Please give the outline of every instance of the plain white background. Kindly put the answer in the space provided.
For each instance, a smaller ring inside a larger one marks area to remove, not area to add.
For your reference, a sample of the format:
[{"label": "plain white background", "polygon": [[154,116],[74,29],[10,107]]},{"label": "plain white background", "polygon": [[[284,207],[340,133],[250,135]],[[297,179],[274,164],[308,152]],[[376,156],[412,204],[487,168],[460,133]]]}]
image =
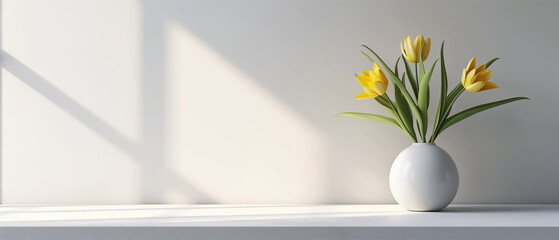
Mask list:
[{"label": "plain white background", "polygon": [[[441,42],[445,40],[445,57],[451,87],[459,82],[462,69],[473,56],[484,62],[494,57],[502,57],[494,66],[493,80],[502,88],[482,93],[465,93],[455,106],[456,110],[513,96],[527,96],[533,100],[514,103],[473,116],[443,133],[436,143],[452,155],[460,172],[460,187],[454,203],[559,203],[559,123],[557,63],[559,35],[559,1],[247,1],[63,0],[2,0],[2,197],[4,203],[381,203],[395,203],[388,188],[388,175],[393,158],[411,143],[404,134],[393,128],[359,119],[332,117],[337,113],[345,111],[385,113],[374,101],[360,101],[352,98],[362,90],[352,74],[371,67],[359,52],[363,43],[372,46],[391,66],[400,54],[400,43],[406,34],[431,37],[432,45],[428,65],[437,57]],[[432,100],[438,100],[440,73],[437,66],[432,81]]]}]

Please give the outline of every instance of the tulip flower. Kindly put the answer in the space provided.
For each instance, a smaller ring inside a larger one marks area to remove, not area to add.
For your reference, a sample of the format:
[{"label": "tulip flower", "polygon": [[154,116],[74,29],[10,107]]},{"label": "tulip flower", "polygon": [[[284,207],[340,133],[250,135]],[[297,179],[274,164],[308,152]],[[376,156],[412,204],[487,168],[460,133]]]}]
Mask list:
[{"label": "tulip flower", "polygon": [[361,93],[354,98],[359,99],[372,99],[384,94],[387,88],[388,84],[388,80],[383,72],[375,62],[374,65],[374,71],[367,70],[363,70],[361,75],[356,77],[359,82],[365,91]]},{"label": "tulip flower", "polygon": [[[472,58],[463,72],[461,82],[456,83],[456,87],[448,94],[448,83],[444,54],[444,41],[441,47],[440,53],[441,79],[440,98],[435,118],[429,118],[428,113],[430,95],[429,84],[437,60],[425,71],[425,64],[420,63],[428,57],[430,46],[430,39],[424,40],[423,36],[419,35],[412,44],[411,37],[406,36],[404,44],[400,45],[406,67],[406,71],[399,80],[398,67],[399,57],[396,63],[393,72],[375,51],[365,45],[361,45],[372,54],[373,59],[366,52],[361,52],[373,65],[373,71],[366,70],[356,77],[365,91],[354,97],[358,99],[374,99],[386,109],[389,116],[370,113],[352,112],[344,112],[335,115],[369,120],[396,127],[407,135],[414,142],[434,143],[437,138],[443,131],[469,117],[483,111],[516,101],[530,99],[525,97],[514,97],[475,106],[451,115],[453,106],[460,95],[466,91],[473,92],[480,92],[500,87],[496,84],[489,81],[493,72],[485,69],[500,58],[494,58],[476,68],[476,58]],[[392,101],[386,92],[389,80],[388,76],[395,87],[394,96],[395,101]],[[429,119],[434,119],[433,129],[430,138],[427,136]],[[416,71],[415,80],[409,66],[409,62],[415,63]],[[406,76],[410,83],[409,89],[404,83]],[[411,95],[409,90],[413,90],[415,94],[415,100]],[[418,75],[418,65],[420,65],[421,75]],[[379,65],[383,67],[384,72],[380,69]],[[419,51],[423,44],[423,51]],[[419,58],[420,53],[423,59]]]},{"label": "tulip flower", "polygon": [[[421,35],[417,36],[414,42],[412,43],[411,39],[408,34],[405,38],[404,43],[401,42],[401,50],[403,55],[409,62],[416,63],[419,61],[419,55],[421,48],[421,47],[424,42],[424,37]],[[430,38],[428,38],[423,48],[422,55],[422,60],[424,61],[426,60],[429,53],[431,42]]]},{"label": "tulip flower", "polygon": [[463,71],[461,83],[466,90],[470,92],[480,92],[500,87],[498,85],[492,82],[488,82],[493,72],[489,70],[485,70],[486,66],[485,64],[480,65],[479,67],[475,68],[476,60],[474,56],[471,60],[467,66]]}]

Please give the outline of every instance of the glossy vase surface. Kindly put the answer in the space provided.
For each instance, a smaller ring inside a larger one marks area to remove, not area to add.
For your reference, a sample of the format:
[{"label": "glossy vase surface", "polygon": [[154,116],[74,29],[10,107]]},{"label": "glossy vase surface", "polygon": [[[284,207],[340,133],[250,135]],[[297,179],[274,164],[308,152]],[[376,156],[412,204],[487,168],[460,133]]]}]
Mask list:
[{"label": "glossy vase surface", "polygon": [[409,211],[439,211],[443,209],[451,203],[457,193],[459,182],[458,172],[455,163],[448,153],[433,143],[414,143],[399,154],[395,160],[391,168],[389,180],[390,187],[392,194],[397,202]]}]

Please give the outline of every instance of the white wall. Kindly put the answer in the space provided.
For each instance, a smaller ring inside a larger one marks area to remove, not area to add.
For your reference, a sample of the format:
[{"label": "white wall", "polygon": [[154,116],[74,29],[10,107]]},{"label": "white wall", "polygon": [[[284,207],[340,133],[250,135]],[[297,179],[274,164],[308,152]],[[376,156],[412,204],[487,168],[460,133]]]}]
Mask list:
[{"label": "white wall", "polygon": [[[503,58],[494,65],[493,80],[502,88],[484,93],[464,93],[455,110],[514,96],[529,96],[531,101],[518,102],[483,113],[447,130],[437,142],[453,156],[459,169],[461,181],[456,203],[559,203],[559,105],[556,60],[559,55],[559,1],[529,1],[449,1],[230,1],[80,0],[2,0],[2,190],[5,203],[393,203],[387,181],[391,162],[411,142],[398,130],[362,120],[332,117],[336,113],[346,111],[382,113],[383,109],[371,101],[353,100],[360,88],[352,74],[371,67],[359,52],[363,43],[370,45],[390,63],[400,55],[399,44],[405,35],[425,34],[434,41],[428,62],[435,60],[442,40],[446,41],[445,57],[452,87],[457,81],[471,56],[483,61],[498,56]],[[439,68],[433,78],[433,99],[438,98]]]}]

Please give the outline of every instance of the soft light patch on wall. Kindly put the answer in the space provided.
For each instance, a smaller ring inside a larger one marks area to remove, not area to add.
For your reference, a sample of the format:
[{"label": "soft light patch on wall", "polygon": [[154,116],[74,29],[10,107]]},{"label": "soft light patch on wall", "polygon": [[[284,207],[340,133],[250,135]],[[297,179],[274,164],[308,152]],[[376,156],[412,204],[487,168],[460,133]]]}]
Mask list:
[{"label": "soft light patch on wall", "polygon": [[217,201],[231,202],[246,202],[248,198],[253,202],[300,202],[319,201],[324,188],[323,181],[324,138],[318,129],[259,85],[258,80],[246,75],[235,67],[234,63],[230,62],[177,22],[169,21],[166,27],[166,36],[168,76],[168,125],[170,130],[168,136],[170,165],[184,178],[205,191]]}]

